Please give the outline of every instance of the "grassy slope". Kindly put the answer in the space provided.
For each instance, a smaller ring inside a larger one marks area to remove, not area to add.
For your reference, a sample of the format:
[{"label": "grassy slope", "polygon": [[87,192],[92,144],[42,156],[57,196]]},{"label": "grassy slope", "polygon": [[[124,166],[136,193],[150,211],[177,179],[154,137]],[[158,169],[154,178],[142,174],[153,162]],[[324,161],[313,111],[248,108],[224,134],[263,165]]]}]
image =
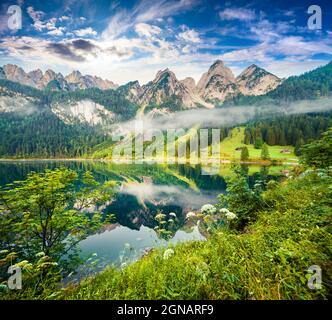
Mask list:
[{"label": "grassy slope", "polygon": [[[83,281],[79,286],[66,289],[57,297],[68,299],[314,299],[326,297],[326,281],[332,277],[329,265],[332,243],[331,235],[326,228],[331,209],[331,192],[328,188],[332,177],[323,179],[314,174],[313,176],[294,180],[287,180],[283,185],[265,193],[264,198],[268,205],[268,209],[258,213],[258,219],[244,234],[235,234],[225,230],[218,231],[206,241],[181,244],[174,247],[175,254],[167,260],[163,259],[163,249],[158,250],[122,270],[108,269],[94,277]],[[323,290],[309,290],[307,286],[307,269],[312,265],[319,265],[324,271]]]},{"label": "grassy slope", "polygon": [[[243,143],[244,139],[244,133],[245,127],[239,127],[234,129],[233,129],[228,137],[224,139],[221,143],[221,154],[222,158],[229,159],[238,160],[240,159],[241,151],[234,150],[238,147],[248,146],[247,147],[249,151],[249,156],[251,160],[259,160],[261,153],[261,149],[255,149],[253,145],[246,145]],[[270,146],[268,147],[271,159],[281,161],[287,161],[291,162],[298,159],[294,153],[294,146],[281,146],[277,145],[275,146]],[[283,154],[279,152],[284,149],[288,149],[292,152],[289,154]]]},{"label": "grassy slope", "polygon": [[[228,137],[223,140],[220,145],[221,155],[221,159],[225,160],[238,161],[240,160],[241,151],[234,150],[239,147],[247,146],[249,153],[250,158],[248,162],[252,161],[253,162],[260,160],[261,153],[261,149],[255,149],[253,145],[246,145],[243,143],[244,139],[244,127],[238,127],[233,129],[230,133]],[[271,160],[276,160],[280,162],[297,162],[297,157],[294,153],[294,146],[281,146],[277,145],[275,146],[269,146],[269,151]],[[93,158],[111,158],[110,155],[112,151],[113,146],[110,147],[108,144],[100,145],[100,148],[96,148],[96,150],[93,154]],[[189,140],[192,135],[196,133],[196,127],[190,130],[183,136],[178,140],[181,142]],[[157,162],[161,163],[167,161],[163,154],[153,158]],[[279,152],[284,149],[288,149],[292,152],[289,154],[283,154]],[[186,162],[186,159],[177,158],[176,161],[182,162],[180,161]],[[192,153],[193,159],[195,159],[195,153]]]}]

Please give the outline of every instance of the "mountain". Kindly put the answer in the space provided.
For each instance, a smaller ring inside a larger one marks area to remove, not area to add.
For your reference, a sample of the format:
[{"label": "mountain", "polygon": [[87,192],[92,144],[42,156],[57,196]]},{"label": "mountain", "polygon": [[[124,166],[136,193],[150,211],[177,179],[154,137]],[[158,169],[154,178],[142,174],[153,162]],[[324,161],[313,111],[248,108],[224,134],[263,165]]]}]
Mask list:
[{"label": "mountain", "polygon": [[313,99],[317,98],[330,95],[332,91],[332,61],[327,64],[299,76],[293,76],[288,78],[279,86],[274,90],[269,92],[267,95],[274,99],[291,100]]},{"label": "mountain", "polygon": [[214,101],[223,102],[228,96],[232,96],[238,94],[239,92],[235,83],[235,78],[231,70],[227,67],[224,64],[221,60],[218,60],[214,63],[213,63],[207,72],[203,74],[197,85],[197,90],[200,96],[205,100],[210,101]]},{"label": "mountain", "polygon": [[222,103],[226,100],[241,95],[261,95],[276,88],[282,81],[277,77],[255,65],[251,66],[244,70],[236,79],[231,70],[220,60],[216,60],[211,66],[207,72],[203,74],[197,86],[194,79],[189,77],[179,81],[174,73],[168,69],[162,70],[158,72],[154,80],[145,85],[141,86],[138,81],[132,81],[120,87],[109,80],[105,80],[96,76],[86,75],[82,75],[80,71],[76,70],[64,77],[61,73],[57,73],[49,69],[44,73],[39,69],[27,73],[21,68],[12,64],[8,64],[0,69],[0,79],[2,78],[35,88],[42,90],[46,89],[50,91],[70,91],[83,90],[91,88],[98,88],[102,90],[115,90],[130,102],[144,106],[149,112],[153,110],[164,113],[187,109],[200,107],[211,108]]},{"label": "mountain", "polygon": [[269,91],[262,95],[249,95],[241,94],[224,102],[224,106],[233,105],[258,105],[274,103],[274,104],[278,105],[282,103],[301,100],[313,100],[318,98],[331,96],[332,92],[332,61],[327,64],[298,76],[292,76],[283,81],[273,90]]},{"label": "mountain", "polygon": [[83,75],[78,71],[74,71],[65,77],[60,73],[56,73],[52,70],[48,70],[44,73],[39,69],[31,71],[27,73],[21,68],[12,64],[7,64],[2,67],[0,73],[0,78],[2,78],[39,89],[63,90],[74,91],[78,89],[97,88],[102,90],[115,89],[119,87],[111,81],[102,79],[100,77],[88,75]]},{"label": "mountain", "polygon": [[214,107],[203,100],[198,94],[194,85],[193,79],[188,78],[182,81],[178,80],[173,72],[168,69],[158,72],[155,79],[142,87],[143,92],[139,100],[141,105],[147,105],[151,108],[165,109],[163,111],[167,113],[187,109],[196,108],[201,106],[209,108]]},{"label": "mountain", "polygon": [[81,89],[94,88],[92,87],[98,88],[104,90],[111,89],[115,89],[119,86],[108,80],[103,80],[102,78],[95,76],[87,75],[83,75],[78,71],[73,71],[73,72],[66,76],[65,79],[70,86],[72,90]]},{"label": "mountain", "polygon": [[[273,104],[276,108],[286,100],[295,100],[312,99],[331,96],[332,90],[332,62],[322,67],[306,73],[300,76],[291,77],[281,82],[275,89],[264,94],[258,95],[265,90],[270,90],[271,80],[276,80],[274,76],[256,66],[251,66],[235,78],[230,71],[220,61],[213,65],[196,86],[193,79],[189,78],[179,81],[173,72],[167,69],[159,72],[154,80],[143,86],[136,81],[131,82],[116,89],[103,90],[96,88],[72,91],[60,89],[65,82],[70,87],[69,81],[80,79],[80,74],[76,73],[75,77],[67,80],[50,70],[44,73],[39,70],[32,71],[27,76],[22,69],[16,66],[5,66],[0,69],[0,156],[80,156],[88,153],[100,144],[100,148],[113,144],[108,137],[110,126],[116,123],[134,119],[140,110],[156,115],[186,109],[185,104],[193,107],[209,107],[200,95],[208,93],[212,96],[221,98],[221,87],[234,85],[238,93],[232,100],[226,100],[221,106],[253,104],[257,106],[267,104]],[[41,90],[31,86],[8,80],[6,72],[11,74],[11,78],[25,82],[31,81],[40,85],[52,79],[47,85],[49,90]],[[273,136],[264,129],[263,138],[273,141]],[[282,129],[288,127],[283,123],[276,123]],[[298,137],[295,130],[290,136]],[[279,133],[274,136],[282,140]],[[241,92],[246,92],[253,95],[246,95]],[[320,123],[318,128],[323,128]],[[295,139],[292,144],[296,143]]]},{"label": "mountain", "polygon": [[227,67],[224,64],[221,60],[217,60],[209,69],[207,73],[204,73],[197,85],[197,90],[199,94],[204,100],[216,103],[224,102],[225,100],[230,99],[239,95],[253,96],[262,95],[274,89],[281,84],[282,80],[263,69],[253,64],[244,70],[239,76],[235,78],[231,70]]},{"label": "mountain", "polygon": [[192,107],[191,102],[189,98],[189,92],[185,86],[178,80],[173,72],[168,69],[158,72],[154,80],[150,82],[142,87],[143,92],[140,98],[141,103],[146,105],[151,104],[160,105],[170,98],[175,97],[184,105],[187,107]]},{"label": "mountain", "polygon": [[0,79],[4,79],[6,77],[4,71],[2,67],[0,67]]},{"label": "mountain", "polygon": [[11,64],[7,64],[3,66],[3,70],[5,75],[5,78],[11,81],[20,83],[21,84],[36,87],[36,85],[26,72],[21,68],[15,65]]},{"label": "mountain", "polygon": [[239,90],[243,95],[262,95],[268,92],[273,90],[281,84],[282,80],[274,75],[259,67],[254,64],[244,70],[236,79],[236,83]]},{"label": "mountain", "polygon": [[139,104],[140,102],[140,97],[142,96],[143,90],[138,81],[132,81],[128,83],[117,88],[117,92],[118,92],[126,99],[131,102]]},{"label": "mountain", "polygon": [[188,90],[189,91],[195,93],[196,93],[196,84],[194,79],[190,77],[188,77],[180,81]]}]

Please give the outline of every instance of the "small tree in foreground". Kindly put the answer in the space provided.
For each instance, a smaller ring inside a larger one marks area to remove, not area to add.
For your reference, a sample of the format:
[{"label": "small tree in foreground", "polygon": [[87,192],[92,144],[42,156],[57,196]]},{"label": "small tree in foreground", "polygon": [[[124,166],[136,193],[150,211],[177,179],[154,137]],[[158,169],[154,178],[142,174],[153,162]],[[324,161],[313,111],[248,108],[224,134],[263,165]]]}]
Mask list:
[{"label": "small tree in foreground", "polygon": [[300,159],[303,164],[309,167],[320,168],[327,168],[332,165],[332,127],[327,132],[323,133],[321,139],[305,145],[301,149],[301,153],[302,155]]},{"label": "small tree in foreground", "polygon": [[227,185],[227,193],[218,196],[219,201],[218,208],[226,208],[237,215],[238,217],[234,223],[234,227],[240,230],[244,228],[247,224],[255,219],[257,210],[263,208],[263,202],[261,196],[261,189],[259,185],[255,186],[254,190],[250,189],[248,182],[247,176],[243,174],[242,168],[237,166],[232,168],[234,175],[226,177]]},{"label": "small tree in foreground", "polygon": [[246,146],[242,148],[241,151],[241,160],[244,161],[249,159],[249,152],[247,147]]},{"label": "small tree in foreground", "polygon": [[264,143],[262,147],[261,154],[261,158],[262,160],[266,160],[270,159],[270,157],[268,147],[266,143]]},{"label": "small tree in foreground", "polygon": [[0,244],[3,249],[13,250],[26,260],[35,257],[36,253],[41,252],[58,262],[63,257],[70,258],[71,251],[83,239],[100,228],[103,222],[102,214],[97,210],[98,204],[110,199],[113,193],[115,184],[111,182],[101,185],[93,179],[92,175],[88,172],[83,175],[82,184],[77,192],[77,180],[78,176],[75,171],[65,168],[61,168],[53,170],[47,170],[43,173],[30,173],[25,181],[17,181],[0,191],[0,210],[1,220],[6,221],[5,227],[1,234]]}]

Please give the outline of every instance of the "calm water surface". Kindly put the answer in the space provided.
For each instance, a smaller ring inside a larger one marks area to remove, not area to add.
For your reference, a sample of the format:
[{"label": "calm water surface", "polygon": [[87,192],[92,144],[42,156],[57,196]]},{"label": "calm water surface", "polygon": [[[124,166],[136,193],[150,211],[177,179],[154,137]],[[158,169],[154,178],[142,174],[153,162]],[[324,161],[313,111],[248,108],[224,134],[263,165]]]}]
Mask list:
[{"label": "calm water surface", "polygon": [[[94,269],[101,269],[110,264],[119,265],[130,262],[138,258],[151,248],[189,240],[205,240],[197,228],[187,224],[185,217],[187,212],[197,210],[206,203],[216,204],[218,194],[225,192],[226,184],[224,177],[231,173],[230,166],[224,164],[216,175],[203,175],[201,166],[179,165],[170,166],[145,164],[139,165],[130,165],[88,161],[34,161],[0,161],[0,186],[25,178],[30,171],[42,172],[46,169],[53,169],[60,166],[65,166],[77,171],[80,175],[87,170],[91,171],[98,182],[113,180],[119,181],[120,189],[112,202],[105,207],[104,212],[115,214],[115,223],[107,226],[98,233],[90,236],[79,244],[83,255],[88,258]],[[177,215],[176,224],[171,231],[170,240],[160,239],[154,229],[158,224],[154,218],[159,211],[165,214],[173,212]],[[258,180],[265,180],[278,177],[286,167],[265,167],[252,166],[244,168],[248,173],[251,186]]]}]

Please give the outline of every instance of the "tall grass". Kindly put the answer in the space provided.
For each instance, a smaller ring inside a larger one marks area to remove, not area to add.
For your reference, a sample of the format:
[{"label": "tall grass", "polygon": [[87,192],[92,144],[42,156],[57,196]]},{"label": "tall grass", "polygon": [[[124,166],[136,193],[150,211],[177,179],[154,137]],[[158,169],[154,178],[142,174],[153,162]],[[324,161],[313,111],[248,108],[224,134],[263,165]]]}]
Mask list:
[{"label": "tall grass", "polygon": [[[93,277],[82,281],[79,285],[66,288],[57,293],[56,297],[62,299],[324,299],[328,297],[331,283],[331,259],[332,237],[327,227],[331,217],[332,192],[330,175],[313,173],[306,176],[287,181],[265,192],[263,196],[268,208],[258,213],[258,220],[241,234],[224,229],[217,230],[207,241],[179,244],[173,247],[174,254],[166,259],[164,257],[164,249],[158,249],[135,263],[121,270],[110,268]],[[319,265],[323,271],[323,284],[321,290],[312,290],[307,287],[309,275],[308,268],[313,265]]]}]

